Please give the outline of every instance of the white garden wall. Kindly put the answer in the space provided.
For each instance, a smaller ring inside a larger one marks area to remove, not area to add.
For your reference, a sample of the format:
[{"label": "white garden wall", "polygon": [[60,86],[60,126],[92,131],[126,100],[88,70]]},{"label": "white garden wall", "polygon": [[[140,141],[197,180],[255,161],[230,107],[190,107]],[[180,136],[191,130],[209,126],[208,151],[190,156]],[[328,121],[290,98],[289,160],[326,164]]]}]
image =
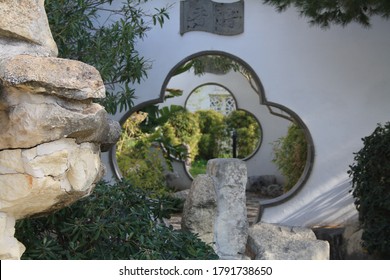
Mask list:
[{"label": "white garden wall", "polygon": [[[147,3],[151,8],[171,4],[170,17],[162,29],[156,26],[138,46],[140,53],[153,63],[153,67],[148,73],[148,77],[139,85],[135,85],[137,95],[136,104],[159,99],[164,82],[172,68],[189,56],[204,51],[222,51],[239,58],[248,64],[255,71],[263,86],[266,100],[283,105],[297,114],[307,127],[312,137],[315,152],[313,166],[307,182],[294,196],[279,204],[265,208],[262,218],[264,222],[304,226],[344,224],[349,218],[356,217],[356,212],[350,192],[350,185],[347,173],[348,167],[353,161],[353,153],[359,150],[362,146],[361,138],[371,133],[379,122],[390,121],[390,22],[374,18],[372,28],[366,29],[354,23],[344,28],[334,26],[327,30],[309,26],[306,19],[299,17],[296,11],[292,9],[282,14],[275,12],[273,8],[262,4],[260,0],[245,0],[245,20],[244,33],[233,36],[224,36],[203,32],[190,32],[180,35],[180,1],[160,0]],[[111,164],[109,154],[102,155],[108,165],[107,179],[116,174]],[[117,120],[121,119],[125,112],[114,116]]]}]

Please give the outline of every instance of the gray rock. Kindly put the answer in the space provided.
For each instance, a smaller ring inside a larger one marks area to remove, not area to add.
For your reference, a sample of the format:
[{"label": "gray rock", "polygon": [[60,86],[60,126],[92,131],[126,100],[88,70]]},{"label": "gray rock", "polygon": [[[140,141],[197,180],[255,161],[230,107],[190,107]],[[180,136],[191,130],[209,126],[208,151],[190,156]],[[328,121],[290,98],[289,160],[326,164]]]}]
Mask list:
[{"label": "gray rock", "polygon": [[282,186],[277,184],[273,184],[269,185],[265,188],[264,195],[270,197],[274,198],[275,197],[281,196],[284,192],[284,190]]},{"label": "gray rock", "polygon": [[253,225],[249,230],[248,247],[255,259],[260,260],[328,260],[330,253],[329,243],[326,241],[318,240],[311,229],[300,227],[291,227],[262,223]]},{"label": "gray rock", "polygon": [[183,208],[182,225],[182,229],[190,230],[192,232],[198,233],[200,238],[207,243],[212,243],[214,234],[214,222],[216,214],[217,205],[216,196],[213,179],[209,176],[204,174],[205,175],[198,175],[194,180]]},{"label": "gray rock", "polygon": [[259,192],[261,195],[272,198],[275,197],[282,195],[284,191],[282,186],[278,184],[277,183],[276,177],[273,175],[261,175],[257,176],[250,176],[248,177],[248,181],[246,187],[247,191],[255,192]]},{"label": "gray rock", "polygon": [[180,191],[173,193],[172,197],[173,196],[175,198],[185,201],[187,198],[189,194],[190,190],[191,189],[187,189],[187,190]]},{"label": "gray rock", "polygon": [[215,250],[221,259],[242,259],[244,255],[248,233],[248,227],[246,203],[245,188],[247,180],[247,169],[244,161],[237,159],[213,159],[208,162],[207,167],[207,174],[213,177],[215,184],[215,190],[217,197],[217,211],[215,220],[214,231]]},{"label": "gray rock", "polygon": [[120,137],[122,129],[119,123],[108,118],[106,118],[106,125],[103,130],[101,134],[102,138],[98,141],[101,143],[101,151],[104,152],[108,151],[113,145],[115,145]]},{"label": "gray rock", "polygon": [[371,260],[377,258],[368,254],[367,250],[364,249],[362,245],[362,238],[363,230],[360,225],[358,220],[354,221],[350,221],[345,227],[342,238],[344,258],[351,260]]}]

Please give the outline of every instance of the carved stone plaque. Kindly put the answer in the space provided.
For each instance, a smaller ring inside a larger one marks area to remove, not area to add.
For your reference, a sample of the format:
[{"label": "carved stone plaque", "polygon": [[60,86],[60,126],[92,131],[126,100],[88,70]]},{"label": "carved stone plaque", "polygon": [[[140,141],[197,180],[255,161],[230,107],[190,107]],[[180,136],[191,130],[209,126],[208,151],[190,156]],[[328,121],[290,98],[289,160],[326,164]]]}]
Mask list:
[{"label": "carved stone plaque", "polygon": [[208,0],[186,0],[181,2],[181,22],[180,33],[183,34],[192,31],[203,31],[221,35],[236,35],[244,32],[244,1],[242,0],[231,3],[219,3]]}]

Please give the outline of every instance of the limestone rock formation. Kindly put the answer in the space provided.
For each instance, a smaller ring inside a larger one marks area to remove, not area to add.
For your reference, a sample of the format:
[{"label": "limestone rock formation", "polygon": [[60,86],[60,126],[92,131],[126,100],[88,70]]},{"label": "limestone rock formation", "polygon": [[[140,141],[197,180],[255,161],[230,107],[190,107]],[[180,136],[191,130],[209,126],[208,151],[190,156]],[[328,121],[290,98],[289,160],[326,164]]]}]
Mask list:
[{"label": "limestone rock formation", "polygon": [[39,213],[48,212],[61,208],[88,194],[92,189],[93,184],[101,177],[102,171],[99,148],[96,144],[90,143],[77,144],[74,139],[70,139],[65,138],[56,141],[45,143],[29,149],[18,149],[4,150],[0,151],[0,180],[1,184],[0,199],[0,211],[8,214],[18,219]]},{"label": "limestone rock formation", "polygon": [[19,259],[25,248],[13,237],[15,221],[29,216],[46,213],[63,207],[89,194],[93,189],[96,182],[102,177],[104,169],[100,159],[101,148],[106,150],[119,139],[120,127],[118,123],[110,120],[104,108],[92,101],[105,97],[105,88],[99,73],[96,69],[81,62],[57,58],[57,49],[50,32],[44,8],[44,0],[9,0],[0,2],[0,90],[0,259]]},{"label": "limestone rock formation", "polygon": [[0,51],[10,56],[12,56],[18,53],[25,53],[49,56],[57,56],[58,51],[50,30],[44,7],[44,0],[8,0],[6,1],[0,1],[0,44],[2,47]]},{"label": "limestone rock formation", "polygon": [[260,260],[329,260],[330,251],[329,244],[327,241],[318,240],[311,229],[299,227],[291,227],[262,223],[253,225],[249,230],[248,245],[249,251],[253,254],[255,259]]},{"label": "limestone rock formation", "polygon": [[19,55],[5,61],[0,66],[0,79],[2,86],[2,94],[0,98],[0,119],[3,128],[0,132],[0,149],[11,148],[26,148],[65,137],[74,138],[79,142],[99,142],[106,137],[109,126],[108,116],[103,107],[98,104],[92,102],[92,98],[101,98],[105,96],[104,86],[97,69],[80,62],[57,58],[41,57],[35,57],[28,55]]}]

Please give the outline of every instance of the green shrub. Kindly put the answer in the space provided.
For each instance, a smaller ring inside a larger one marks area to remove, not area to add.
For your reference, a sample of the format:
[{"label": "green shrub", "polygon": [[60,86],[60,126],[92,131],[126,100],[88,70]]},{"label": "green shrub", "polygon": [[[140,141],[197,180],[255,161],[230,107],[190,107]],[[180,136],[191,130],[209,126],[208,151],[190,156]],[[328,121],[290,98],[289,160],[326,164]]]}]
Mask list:
[{"label": "green shrub", "polygon": [[207,160],[219,157],[222,151],[222,142],[226,140],[226,126],[223,114],[220,113],[213,110],[200,110],[195,113],[198,117],[199,121],[199,125],[201,133],[201,137],[198,145],[199,149],[198,158],[202,159]]},{"label": "green shrub", "polygon": [[137,112],[127,119],[123,126],[121,137],[117,144],[117,148],[116,153],[118,166],[124,178],[129,181],[133,185],[142,188],[150,193],[159,193],[159,194],[168,192],[164,172],[169,165],[163,156],[163,153],[158,145],[153,145],[154,136],[143,132],[140,127],[140,124],[144,122],[148,114],[141,112]]},{"label": "green shrub", "polygon": [[97,259],[120,259],[124,260],[131,259],[217,259],[216,255],[210,246],[201,241],[197,236],[189,232],[176,230],[161,223],[161,219],[169,216],[177,202],[167,197],[161,197],[157,199],[151,199],[145,191],[134,187],[125,182],[121,182],[111,185],[101,182],[96,187],[91,195],[61,210],[46,217],[24,219],[17,222],[15,235],[27,248],[21,259],[76,259],[80,260]]},{"label": "green shrub", "polygon": [[245,158],[251,155],[256,149],[261,137],[259,124],[257,120],[253,116],[247,112],[243,110],[235,110],[228,115],[226,119],[226,124],[228,129],[230,130],[234,129],[237,134],[237,158]]},{"label": "green shrub", "polygon": [[162,135],[164,138],[164,142],[170,143],[171,146],[175,147],[179,146],[188,145],[189,147],[189,153],[187,156],[190,161],[191,161],[197,156],[198,152],[198,143],[201,137],[199,125],[198,118],[195,114],[188,111],[182,110],[184,111],[177,111],[172,114],[167,122],[161,127],[162,131]]},{"label": "green shrub", "polygon": [[290,190],[297,182],[301,176],[304,170],[306,164],[307,156],[307,143],[304,131],[296,124],[292,124],[288,129],[287,135],[278,139],[278,140],[273,143],[273,147],[274,155],[273,161],[286,179],[286,183],[284,187],[285,191]]},{"label": "green shrub", "polygon": [[377,255],[383,258],[390,258],[390,121],[384,125],[379,124],[371,135],[363,138],[363,147],[359,152],[355,153],[354,162],[350,167],[349,174],[352,178],[352,192],[355,199],[355,204],[359,214],[359,219],[363,229],[363,233],[362,237],[363,245],[368,251],[371,254]]},{"label": "green shrub", "polygon": [[152,147],[150,142],[146,139],[139,139],[133,147],[118,154],[117,159],[118,166],[121,171],[123,177],[127,179],[131,184],[139,187],[152,193],[163,193],[169,191],[166,184],[165,175],[166,164],[161,149],[158,145]]},{"label": "green shrub", "polygon": [[202,159],[195,159],[197,160],[193,161],[189,170],[189,172],[194,179],[196,175],[202,174],[206,174],[207,170],[207,161]]}]

